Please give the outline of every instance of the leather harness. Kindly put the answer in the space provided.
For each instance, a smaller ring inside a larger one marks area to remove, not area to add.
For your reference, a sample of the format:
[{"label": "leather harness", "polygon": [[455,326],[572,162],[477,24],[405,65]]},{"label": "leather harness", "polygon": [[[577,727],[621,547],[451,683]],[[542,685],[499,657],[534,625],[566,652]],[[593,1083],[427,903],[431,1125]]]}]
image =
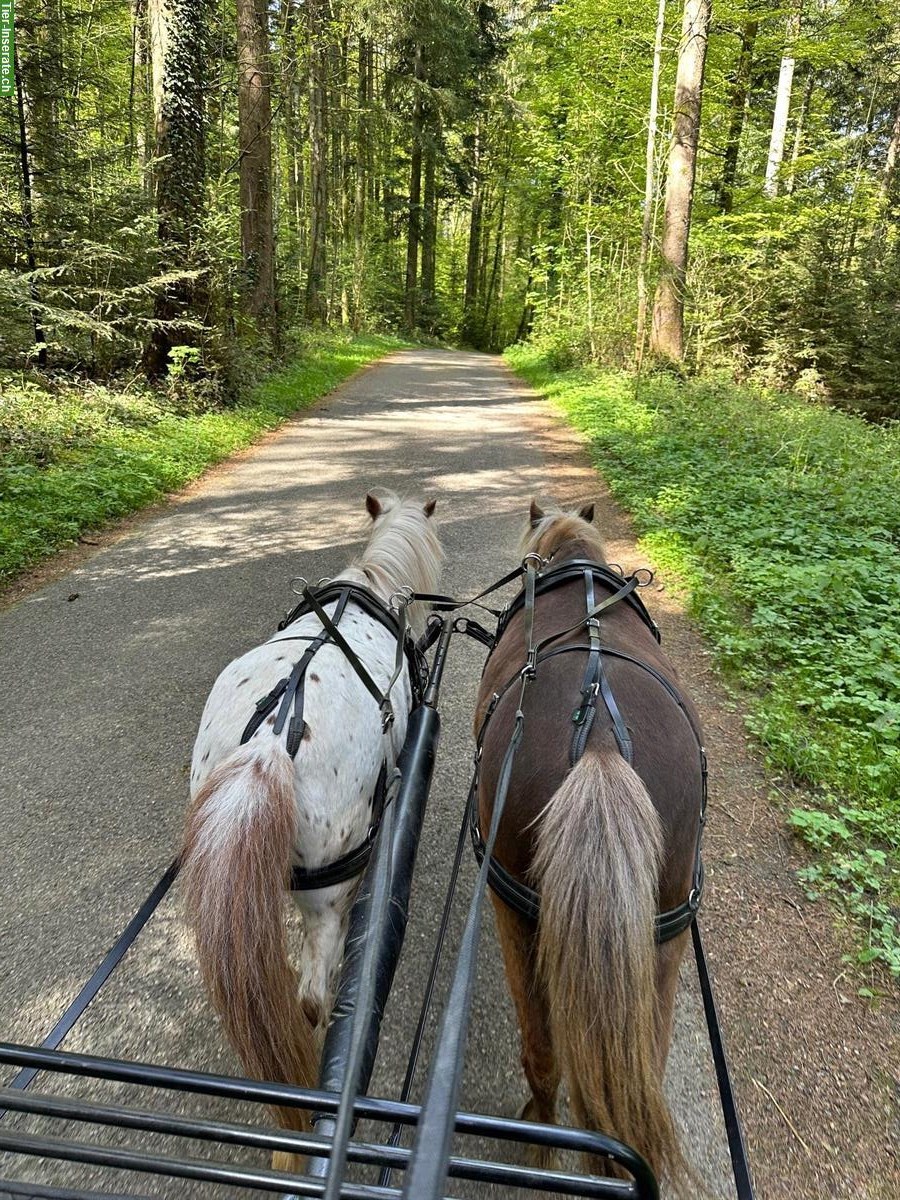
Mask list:
[{"label": "leather harness", "polygon": [[[598,696],[603,700],[620,754],[633,766],[633,742],[610,685],[603,658],[613,658],[636,665],[653,677],[666,691],[685,716],[697,742],[701,771],[700,815],[691,892],[683,903],[656,916],[655,935],[658,943],[666,942],[690,928],[702,898],[704,878],[701,844],[707,806],[707,761],[699,729],[674,684],[648,663],[602,643],[599,614],[619,602],[626,602],[639,616],[659,643],[661,639],[659,630],[636,591],[642,584],[638,573],[626,578],[610,567],[578,558],[537,574],[534,587],[534,599],[576,579],[584,580],[586,615],[576,625],[552,635],[533,647],[523,670],[515,673],[491,698],[477,736],[474,774],[468,800],[469,821],[473,848],[479,864],[484,860],[485,842],[478,824],[477,793],[483,745],[488,723],[503,696],[520,680],[524,671],[535,673],[540,663],[561,653],[579,652],[588,654],[578,704],[572,715],[573,731],[569,756],[571,767],[583,756],[596,715]],[[493,856],[488,863],[488,883],[497,896],[526,919],[537,922],[540,909],[540,894],[506,870]],[[526,594],[523,589],[501,615],[491,652],[496,648],[512,617],[526,606]],[[584,627],[588,630],[589,643],[557,646],[551,645]],[[597,584],[610,590],[604,601],[596,602]]]},{"label": "leather harness", "polygon": [[[268,694],[259,699],[240,739],[242,745],[250,741],[266,719],[278,708],[271,732],[278,737],[287,726],[286,747],[291,758],[296,757],[307,727],[304,717],[305,680],[307,671],[316,653],[325,644],[337,645],[380,707],[383,733],[387,734],[393,721],[390,692],[401,672],[405,660],[408,667],[414,706],[420,702],[425,678],[422,656],[406,624],[404,602],[398,613],[367,587],[353,582],[337,580],[311,590],[304,584],[303,597],[278,625],[278,632],[282,632],[304,616],[313,612],[323,624],[319,635],[275,638],[278,642],[294,640],[308,641],[309,645],[288,675],[281,679]],[[326,888],[348,881],[361,873],[368,863],[394,779],[388,780],[388,759],[384,758],[372,800],[372,818],[364,841],[330,864],[310,869],[294,867],[291,873],[290,890],[313,890]],[[397,640],[397,656],[393,676],[383,694],[339,629],[340,621],[351,603],[385,627]],[[335,607],[330,617],[324,609],[333,602]]]}]

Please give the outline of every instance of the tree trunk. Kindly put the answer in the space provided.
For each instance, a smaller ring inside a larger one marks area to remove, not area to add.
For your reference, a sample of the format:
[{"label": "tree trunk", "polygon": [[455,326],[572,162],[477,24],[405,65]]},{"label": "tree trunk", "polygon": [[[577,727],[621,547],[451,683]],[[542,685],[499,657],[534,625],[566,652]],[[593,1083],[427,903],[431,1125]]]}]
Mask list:
[{"label": "tree trunk", "polygon": [[275,333],[275,246],[273,208],[271,72],[266,0],[237,0],[238,109],[240,158],[241,250],[247,286],[247,308],[261,329]]},{"label": "tree trunk", "polygon": [[803,136],[815,85],[815,72],[810,70],[805,84],[801,106],[796,125],[788,178],[786,184],[786,190],[789,195],[793,193],[796,182],[796,168],[802,150]]},{"label": "tree trunk", "polygon": [[[421,239],[422,220],[421,199],[424,115],[424,105],[419,91],[414,104],[410,166],[409,205],[405,284],[405,322],[407,330],[411,332],[416,328],[418,304],[417,288],[419,247]],[[424,78],[422,47],[417,44],[415,52],[415,79],[419,84]]]},{"label": "tree trunk", "polygon": [[309,33],[310,87],[309,105],[310,153],[310,230],[309,260],[305,294],[305,314],[308,320],[323,322],[327,319],[327,305],[325,291],[327,262],[326,257],[326,245],[328,218],[328,156],[326,116],[327,97],[326,84],[327,63],[320,0],[308,0],[306,7]]},{"label": "tree trunk", "polygon": [[421,278],[420,290],[422,311],[425,315],[429,328],[433,331],[435,311],[436,250],[437,220],[436,181],[436,147],[434,141],[436,131],[432,130],[424,151],[424,185],[422,235]]},{"label": "tree trunk", "polygon": [[782,57],[776,95],[776,100],[763,189],[764,194],[771,199],[777,196],[779,188],[779,173],[783,157],[790,106],[795,62],[793,55],[793,45],[799,31],[801,6],[798,2],[788,18],[785,53]]},{"label": "tree trunk", "polygon": [[481,155],[482,151],[480,122],[476,122],[474,141],[472,196],[470,215],[463,308],[462,332],[466,339],[476,341],[475,312],[477,298],[478,268],[480,259],[483,204],[483,183],[481,177]]},{"label": "tree trunk", "polygon": [[297,127],[298,118],[297,105],[297,66],[296,11],[295,0],[281,0],[281,61],[280,80],[284,120],[285,151],[289,224],[292,232],[291,247],[292,254],[298,253],[301,241],[302,218],[301,213],[300,151]]},{"label": "tree trunk", "polygon": [[754,19],[746,21],[741,33],[741,49],[729,94],[730,118],[721,176],[717,189],[717,203],[723,213],[732,212],[733,194],[736,180],[741,140],[749,92],[755,44],[758,31],[758,21]]},{"label": "tree trunk", "polygon": [[889,205],[895,197],[898,169],[898,161],[900,161],[900,97],[898,97],[897,107],[881,180],[881,196],[883,205]]},{"label": "tree trunk", "polygon": [[[666,0],[659,0],[655,33],[653,64],[648,119],[648,133],[646,150],[644,204],[637,280],[638,302],[635,354],[636,368],[640,371],[644,352],[647,308],[647,267],[649,259],[653,226],[655,181],[655,164],[658,117],[659,84],[661,68],[662,45],[665,17]],[[589,318],[592,357],[594,354],[592,312]],[[590,295],[590,257],[588,264],[589,299]]]},{"label": "tree trunk", "polygon": [[680,363],[684,356],[684,295],[687,271],[690,227],[700,123],[705,62],[712,0],[686,0],[685,4],[676,80],[674,127],[669,150],[661,270],[655,297],[651,338],[651,350],[658,358]]},{"label": "tree trunk", "polygon": [[[13,71],[15,81],[19,136],[19,153],[21,173],[22,216],[27,265],[30,274],[29,291],[32,301],[38,300],[34,275],[37,265],[35,242],[35,229],[32,180],[22,77],[14,58]],[[39,311],[36,305],[32,309],[32,320],[38,365],[43,368],[47,363],[46,337]]]},{"label": "tree trunk", "polygon": [[368,150],[367,144],[368,104],[369,43],[365,37],[360,35],[358,45],[357,112],[356,129],[356,162],[353,211],[353,277],[352,322],[354,330],[358,331],[361,323],[362,283],[364,264],[366,211],[367,204]]},{"label": "tree trunk", "polygon": [[[151,56],[155,119],[155,148],[154,175],[162,270],[172,272],[198,266],[197,249],[204,209],[207,9],[205,0],[149,0]],[[196,319],[205,299],[205,288],[194,281],[181,279],[169,284],[157,294],[154,315],[156,323],[144,355],[144,367],[151,379],[166,374],[169,352],[177,340],[186,341],[196,335],[186,325]]]}]

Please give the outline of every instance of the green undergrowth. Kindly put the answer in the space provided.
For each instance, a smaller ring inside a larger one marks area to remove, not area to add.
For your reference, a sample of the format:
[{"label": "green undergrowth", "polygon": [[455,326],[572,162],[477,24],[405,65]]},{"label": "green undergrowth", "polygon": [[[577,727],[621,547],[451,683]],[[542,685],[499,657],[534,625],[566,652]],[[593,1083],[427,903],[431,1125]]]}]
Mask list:
[{"label": "green undergrowth", "polygon": [[729,379],[715,377],[680,382],[666,375],[650,375],[636,385],[633,375],[594,368],[555,372],[534,348],[514,347],[506,353],[509,364],[555,403],[589,440],[596,463],[618,500],[633,514],[647,554],[684,584],[693,611],[715,647],[722,667],[749,690],[747,723],[765,747],[770,763],[813,790],[814,802],[789,814],[794,830],[817,852],[801,875],[806,889],[838,898],[863,928],[862,961],[881,963],[900,976],[900,503],[900,426],[880,427],[792,396],[740,387]]},{"label": "green undergrowth", "polygon": [[306,336],[295,360],[253,387],[234,406],[211,405],[199,389],[178,381],[162,391],[139,386],[120,390],[84,383],[16,378],[0,379],[0,581],[5,581],[103,522],[128,514],[180,487],[335,387],[360,367],[404,344],[388,336],[368,335],[355,338],[325,333]]}]

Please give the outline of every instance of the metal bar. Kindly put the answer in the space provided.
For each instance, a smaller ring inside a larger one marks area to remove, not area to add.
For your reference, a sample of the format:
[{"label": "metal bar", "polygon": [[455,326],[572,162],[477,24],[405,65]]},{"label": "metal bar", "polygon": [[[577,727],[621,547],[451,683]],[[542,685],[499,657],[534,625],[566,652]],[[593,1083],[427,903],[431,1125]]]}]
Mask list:
[{"label": "metal bar", "polygon": [[[382,1018],[406,932],[412,877],[440,734],[440,718],[436,706],[453,628],[451,619],[444,619],[423,703],[412,712],[398,766],[402,779],[393,807],[391,827],[381,829],[378,851],[366,872],[351,914],[340,983],[324,1046],[319,1078],[322,1089],[342,1094],[342,1105],[336,1120],[321,1114],[314,1118],[314,1126],[332,1138],[333,1150],[330,1158],[313,1160],[307,1165],[310,1176],[337,1179],[343,1171],[342,1154],[352,1130],[353,1102],[358,1091],[366,1091],[376,1059]],[[335,1194],[327,1189],[327,1200]]]},{"label": "metal bar", "polygon": [[[269,1192],[282,1192],[287,1184],[297,1196],[316,1198],[323,1196],[324,1184],[320,1181],[274,1171],[192,1159],[172,1158],[109,1146],[99,1146],[48,1137],[0,1131],[0,1150],[26,1155],[106,1167],[203,1182],[227,1184],[232,1187],[263,1190]],[[373,1186],[346,1184],[341,1189],[341,1200],[394,1200],[399,1195],[396,1191]]]},{"label": "metal bar", "polygon": [[[41,1043],[42,1048],[57,1049],[109,978],[172,885],[178,871],[180,862],[176,859],[164,872],[141,906],[54,1027]],[[8,1086],[19,1089],[28,1088],[38,1073],[38,1069],[21,1070]],[[5,1110],[0,1109],[0,1122],[5,1115]]]},{"label": "metal bar", "polygon": [[8,1196],[22,1196],[32,1200],[152,1200],[149,1196],[132,1193],[109,1192],[42,1185],[28,1181],[3,1179],[0,1183],[0,1196],[4,1200]]},{"label": "metal bar", "polygon": [[[449,883],[446,893],[442,914],[428,978],[409,1055],[404,1079],[399,1099],[405,1103],[410,1097],[428,1016],[432,1004],[439,966],[442,959],[458,877],[467,836],[469,822],[467,805],[464,811]],[[399,1145],[402,1129],[401,1123],[395,1123],[388,1140],[389,1146]],[[390,1186],[391,1168],[384,1167],[379,1181],[382,1186]]]},{"label": "metal bar", "polygon": [[729,1067],[699,926],[696,917],[691,927],[693,945],[719,1092],[738,1200],[754,1200],[754,1191],[745,1142],[730,1075]]},{"label": "metal bar", "polygon": [[[367,917],[356,989],[356,1002],[351,1022],[349,1052],[342,1064],[343,1081],[340,1090],[340,1102],[336,1119],[326,1121],[331,1128],[331,1150],[328,1160],[324,1200],[340,1200],[346,1167],[348,1146],[354,1126],[354,1103],[360,1092],[367,1086],[379,1033],[380,1017],[376,1018],[376,1002],[384,1003],[389,987],[381,989],[378,969],[385,943],[390,943],[388,926],[393,878],[392,866],[394,834],[397,823],[399,794],[385,814],[378,837],[377,852],[373,857],[372,888],[367,907]],[[384,997],[378,994],[384,989]]]},{"label": "metal bar", "polygon": [[[132,1109],[119,1105],[99,1105],[88,1101],[9,1090],[6,1095],[0,1094],[11,1110],[41,1116],[217,1143],[304,1154],[329,1154],[331,1145],[323,1136],[271,1128],[262,1128],[236,1123],[185,1117],[175,1114]],[[451,1177],[511,1187],[518,1187],[610,1200],[633,1196],[631,1185],[625,1182],[564,1172],[540,1171],[530,1167],[465,1157],[455,1157],[450,1160]],[[382,1166],[388,1161],[395,1169],[405,1169],[411,1154],[409,1149],[367,1142],[351,1142],[348,1147],[348,1160],[366,1165]],[[6,1182],[0,1181],[0,1196]]]},{"label": "metal bar", "polygon": [[[19,1066],[33,1066],[41,1070],[244,1101],[258,1102],[277,1107],[297,1107],[332,1113],[337,1111],[339,1097],[333,1093],[174,1068],[0,1042],[0,1061]],[[628,1168],[633,1152],[622,1143],[599,1132],[528,1122],[512,1118],[457,1111],[455,1115],[455,1128],[457,1133],[549,1147],[605,1157]],[[354,1106],[356,1118],[414,1125],[418,1122],[421,1110],[418,1105],[360,1095]]]}]

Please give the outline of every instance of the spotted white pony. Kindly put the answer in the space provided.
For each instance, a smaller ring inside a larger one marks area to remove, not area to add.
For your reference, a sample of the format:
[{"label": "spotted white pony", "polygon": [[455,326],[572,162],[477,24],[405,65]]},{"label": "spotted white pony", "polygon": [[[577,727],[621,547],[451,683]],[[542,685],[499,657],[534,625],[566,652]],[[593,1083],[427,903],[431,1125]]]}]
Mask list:
[{"label": "spotted white pony", "polygon": [[[288,674],[323,625],[310,613],[230,664],[219,676],[206,703],[193,754],[190,805],[182,857],[182,872],[202,975],[230,1040],[250,1077],[314,1087],[322,1037],[331,1006],[356,880],[293,895],[302,911],[303,943],[298,973],[287,956],[284,904],[292,868],[314,869],[331,863],[363,841],[368,831],[372,800],[383,765],[392,770],[404,740],[413,692],[406,662],[390,694],[395,721],[385,736],[379,707],[340,649],[328,642],[316,652],[306,672],[303,715],[307,725],[295,758],[290,758],[283,733],[275,734],[275,714],[266,718],[245,745],[239,743],[257,702]],[[366,551],[336,579],[363,585],[386,602],[403,587],[432,594],[439,584],[442,554],[432,519],[434,503],[368,495],[365,504],[373,523]],[[351,600],[340,620],[340,631],[383,693],[395,671],[396,641],[389,629]],[[305,1129],[307,1117],[300,1110],[283,1108],[275,1114],[283,1127]],[[407,613],[413,632],[422,631],[425,606],[412,604]],[[277,1155],[275,1165],[293,1165]]]}]

